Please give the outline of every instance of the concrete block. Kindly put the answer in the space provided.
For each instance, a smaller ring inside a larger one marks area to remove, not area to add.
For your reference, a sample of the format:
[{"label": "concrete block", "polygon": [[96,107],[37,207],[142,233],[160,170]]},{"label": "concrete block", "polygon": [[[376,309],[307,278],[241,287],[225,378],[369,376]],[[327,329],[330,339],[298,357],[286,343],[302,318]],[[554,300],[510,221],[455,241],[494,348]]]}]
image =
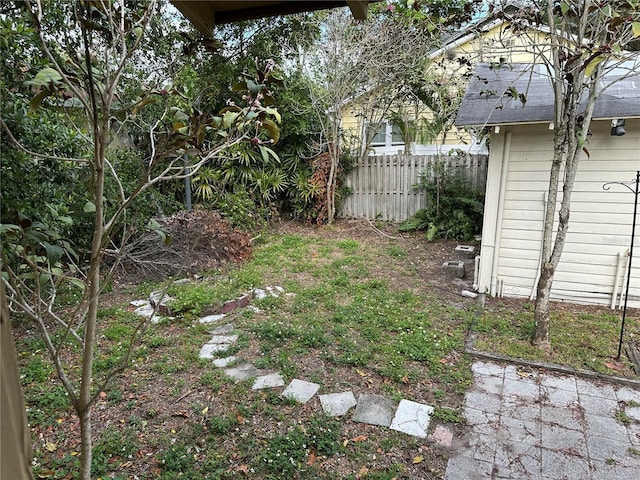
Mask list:
[{"label": "concrete block", "polygon": [[431,406],[403,399],[401,400],[394,417],[390,425],[391,429],[405,433],[420,438],[426,438],[431,416],[435,409]]},{"label": "concrete block", "polygon": [[151,292],[149,299],[149,303],[156,308],[156,312],[162,315],[173,315],[169,304],[175,299],[161,290]]},{"label": "concrete block", "polygon": [[474,246],[464,245],[458,245],[455,249],[456,254],[457,254],[465,258],[474,258],[475,256],[475,248]]},{"label": "concrete block", "polygon": [[457,278],[464,278],[465,271],[464,266],[464,261],[448,261],[443,263],[443,267],[446,272],[453,276]]},{"label": "concrete block", "polygon": [[208,315],[203,317],[199,319],[199,323],[202,324],[216,323],[223,319],[226,315],[224,314],[217,314],[213,315]]},{"label": "concrete block", "polygon": [[216,335],[225,335],[231,333],[234,329],[234,325],[229,323],[225,324],[215,328],[215,329],[211,330],[211,334]]},{"label": "concrete block", "polygon": [[326,415],[334,417],[346,415],[351,408],[358,404],[351,390],[346,392],[322,395],[319,395],[320,402],[324,413]]},{"label": "concrete block", "polygon": [[262,375],[263,371],[260,370],[251,364],[245,363],[233,368],[229,368],[224,370],[225,374],[237,381],[242,381]]},{"label": "concrete block", "polygon": [[256,378],[252,387],[253,390],[256,390],[270,388],[274,388],[284,386],[284,381],[280,373],[273,373],[271,374],[264,375]]},{"label": "concrete block", "polygon": [[237,359],[237,357],[232,355],[232,356],[217,359],[213,360],[214,367],[215,366],[219,368],[223,368],[228,366],[234,363]]},{"label": "concrete block", "polygon": [[298,402],[304,404],[314,396],[321,386],[315,383],[305,381],[297,379],[293,379],[292,381],[283,392],[281,396],[293,399]]},{"label": "concrete block", "polygon": [[391,423],[398,405],[397,402],[390,398],[373,394],[361,394],[358,399],[358,403],[352,419],[357,422],[380,426],[389,427]]}]

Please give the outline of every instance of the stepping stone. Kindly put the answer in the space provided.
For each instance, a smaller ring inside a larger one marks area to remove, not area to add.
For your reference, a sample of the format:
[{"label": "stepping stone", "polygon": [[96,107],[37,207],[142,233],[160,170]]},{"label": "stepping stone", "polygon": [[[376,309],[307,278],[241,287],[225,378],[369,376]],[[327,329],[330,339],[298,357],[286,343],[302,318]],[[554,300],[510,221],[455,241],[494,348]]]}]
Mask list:
[{"label": "stepping stone", "polygon": [[238,340],[238,335],[213,335],[213,337],[209,340],[208,344],[229,344],[229,346],[234,343]]},{"label": "stepping stone", "polygon": [[229,323],[229,324],[222,325],[213,329],[210,333],[214,335],[224,335],[229,333],[233,331],[234,329],[234,325]]},{"label": "stepping stone", "polygon": [[228,366],[236,361],[237,357],[232,355],[232,356],[217,359],[213,360],[214,367],[215,366],[219,368],[223,368]]},{"label": "stepping stone", "polygon": [[356,399],[351,391],[346,392],[322,395],[319,395],[320,402],[325,415],[333,417],[346,415],[351,408],[357,405]]},{"label": "stepping stone", "polygon": [[213,314],[215,315],[210,315],[203,317],[199,319],[199,323],[204,324],[214,323],[218,322],[223,319],[226,315],[224,314]]},{"label": "stepping stone", "polygon": [[444,447],[450,447],[452,443],[453,439],[453,432],[447,428],[441,425],[436,426],[432,435],[433,441],[437,444]]},{"label": "stepping stone", "polygon": [[153,306],[152,306],[147,302],[145,302],[145,303],[134,310],[134,314],[142,316],[151,317],[155,312],[155,310]]},{"label": "stepping stone", "polygon": [[431,406],[403,399],[401,400],[392,422],[389,428],[417,437],[426,438],[431,415],[435,409]]},{"label": "stepping stone", "polygon": [[157,311],[165,315],[171,315],[171,311],[170,304],[175,299],[167,294],[161,290],[158,290],[151,293],[149,299],[150,304],[156,307]]},{"label": "stepping stone", "polygon": [[215,357],[217,353],[224,352],[230,348],[231,344],[226,343],[222,344],[206,343],[201,349],[199,354],[199,358],[204,359],[211,359]]},{"label": "stepping stone", "polygon": [[258,300],[261,300],[267,297],[267,293],[266,290],[265,290],[257,288],[253,290],[254,297]]},{"label": "stepping stone", "polygon": [[284,381],[280,373],[274,373],[257,377],[254,382],[252,389],[255,390],[269,388],[281,387],[284,386]]},{"label": "stepping stone", "polygon": [[236,367],[230,368],[224,370],[225,374],[237,381],[237,382],[242,381],[260,376],[263,372],[251,364],[246,363],[240,365]]},{"label": "stepping stone", "polygon": [[398,403],[390,398],[373,394],[361,394],[358,399],[358,403],[355,411],[352,420],[356,422],[389,427],[391,423],[398,405]]},{"label": "stepping stone", "polygon": [[310,400],[315,395],[319,389],[321,385],[297,379],[294,379],[283,392],[282,396],[292,399],[303,404]]}]

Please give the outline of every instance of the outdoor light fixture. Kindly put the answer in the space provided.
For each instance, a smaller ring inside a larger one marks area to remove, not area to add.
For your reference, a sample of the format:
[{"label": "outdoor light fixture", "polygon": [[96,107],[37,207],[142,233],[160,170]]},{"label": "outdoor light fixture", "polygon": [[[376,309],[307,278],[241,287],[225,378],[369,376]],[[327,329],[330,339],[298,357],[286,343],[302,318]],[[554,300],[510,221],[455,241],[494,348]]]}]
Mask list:
[{"label": "outdoor light fixture", "polygon": [[621,136],[625,135],[626,132],[624,128],[625,124],[625,120],[623,119],[613,119],[611,123],[611,127],[612,126],[610,135],[613,136]]}]

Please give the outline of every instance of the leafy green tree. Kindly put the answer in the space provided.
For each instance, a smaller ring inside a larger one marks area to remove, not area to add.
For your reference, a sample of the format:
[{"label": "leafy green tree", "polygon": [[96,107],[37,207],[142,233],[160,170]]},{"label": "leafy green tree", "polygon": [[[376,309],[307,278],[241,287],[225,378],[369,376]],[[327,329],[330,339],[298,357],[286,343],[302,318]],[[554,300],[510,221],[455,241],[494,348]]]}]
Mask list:
[{"label": "leafy green tree", "polygon": [[[80,420],[81,454],[80,478],[90,480],[92,457],[92,408],[99,394],[116,374],[123,370],[146,324],[139,325],[119,366],[104,377],[94,378],[94,359],[99,349],[97,341],[101,328],[98,315],[105,279],[103,261],[107,248],[119,249],[128,236],[119,224],[138,198],[159,184],[197,174],[200,169],[229,149],[249,142],[261,152],[277,138],[279,114],[272,104],[271,84],[279,82],[272,61],[258,71],[256,78],[245,77],[233,88],[241,94],[240,101],[231,102],[218,112],[208,109],[186,93],[173,88],[170,79],[157,77],[148,83],[140,82],[140,75],[152,73],[155,59],[144,55],[159,12],[159,2],[99,2],[89,1],[65,3],[26,1],[18,5],[36,39],[31,45],[26,40],[23,47],[42,61],[24,84],[29,86],[30,109],[37,116],[70,105],[75,118],[61,124],[76,130],[81,156],[71,157],[69,148],[59,151],[48,144],[35,145],[32,151],[11,129],[11,122],[2,117],[0,124],[11,146],[29,157],[31,161],[50,161],[60,165],[79,165],[87,188],[82,211],[91,217],[91,238],[86,263],[58,233],[41,224],[19,217],[15,223],[2,224],[3,245],[2,260],[3,277],[13,308],[35,321],[61,381]],[[141,170],[132,183],[124,179],[113,146],[120,134],[127,129],[135,130],[147,139],[139,166]],[[57,303],[57,296],[65,289],[77,289],[81,295],[80,302],[71,314]],[[73,222],[73,218],[54,208],[61,223]],[[69,352],[79,363],[65,364],[63,352]],[[184,161],[184,153],[189,154],[189,163]],[[154,115],[145,116],[148,108]]]}]

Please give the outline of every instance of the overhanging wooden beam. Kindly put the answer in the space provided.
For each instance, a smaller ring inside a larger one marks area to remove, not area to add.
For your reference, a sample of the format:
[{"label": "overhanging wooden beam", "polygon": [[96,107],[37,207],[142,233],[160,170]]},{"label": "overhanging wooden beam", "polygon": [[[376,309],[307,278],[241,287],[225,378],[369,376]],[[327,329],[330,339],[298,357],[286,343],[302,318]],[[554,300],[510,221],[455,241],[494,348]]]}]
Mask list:
[{"label": "overhanging wooden beam", "polygon": [[343,7],[348,6],[356,19],[367,19],[368,4],[380,0],[309,0],[305,1],[261,0],[234,1],[224,0],[170,0],[174,5],[193,25],[199,31],[206,36],[211,36],[215,25],[219,25],[242,21],[305,12]]}]

